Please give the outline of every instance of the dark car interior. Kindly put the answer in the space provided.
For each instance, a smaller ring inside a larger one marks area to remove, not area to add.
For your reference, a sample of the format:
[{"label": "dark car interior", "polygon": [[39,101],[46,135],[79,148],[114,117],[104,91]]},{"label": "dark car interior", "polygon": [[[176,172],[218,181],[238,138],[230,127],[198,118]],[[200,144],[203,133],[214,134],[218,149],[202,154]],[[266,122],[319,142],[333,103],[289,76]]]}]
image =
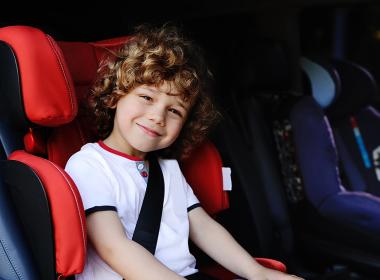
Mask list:
[{"label": "dark car interior", "polygon": [[[288,272],[310,280],[378,279],[380,272],[380,135],[378,131],[380,124],[380,4],[375,1],[270,1],[207,2],[191,1],[145,5],[115,2],[111,11],[104,11],[104,3],[73,11],[67,8],[41,8],[32,4],[33,13],[22,11],[16,14],[0,11],[0,246],[0,280],[29,279],[72,279],[83,267],[85,242],[79,193],[69,186],[75,185],[62,169],[69,156],[85,143],[96,139],[91,128],[92,124],[86,113],[86,97],[99,62],[106,49],[120,45],[133,30],[134,26],[141,23],[161,24],[169,21],[178,25],[203,48],[214,78],[212,92],[222,118],[209,135],[212,148],[196,150],[196,155],[206,155],[211,150],[214,156],[207,160],[193,159],[192,166],[182,165],[189,177],[202,177],[200,184],[195,178],[194,185],[209,211],[253,257],[265,258],[268,266],[276,267],[277,261],[284,264]],[[205,175],[193,166],[219,167],[219,160],[222,166],[231,168],[232,190],[225,192],[215,178]],[[215,265],[213,261],[192,245],[200,268],[221,279],[231,279],[235,276]],[[22,26],[20,34],[17,27],[10,32],[7,27]],[[55,56],[60,62],[61,68],[57,70]],[[75,106],[70,100],[73,96],[77,101]]]}]

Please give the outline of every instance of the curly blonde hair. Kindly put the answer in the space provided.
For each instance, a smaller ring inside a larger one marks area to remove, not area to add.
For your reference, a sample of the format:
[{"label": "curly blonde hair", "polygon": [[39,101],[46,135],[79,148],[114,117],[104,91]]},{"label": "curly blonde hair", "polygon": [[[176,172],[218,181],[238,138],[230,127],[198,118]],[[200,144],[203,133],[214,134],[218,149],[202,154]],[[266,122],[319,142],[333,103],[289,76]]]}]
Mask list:
[{"label": "curly blonde hair", "polygon": [[126,43],[123,47],[102,63],[98,70],[98,76],[94,84],[90,98],[90,105],[96,117],[98,134],[102,140],[112,132],[115,113],[115,106],[120,98],[127,94],[139,85],[152,85],[157,86],[165,82],[171,82],[182,97],[184,101],[193,104],[179,136],[171,146],[157,152],[160,156],[183,159],[190,153],[191,149],[203,141],[210,127],[219,118],[219,114],[215,108],[211,99],[209,83],[213,78],[205,63],[201,49],[191,41],[184,38],[176,27],[166,24],[159,28],[153,28],[146,25],[138,27],[134,35]]}]

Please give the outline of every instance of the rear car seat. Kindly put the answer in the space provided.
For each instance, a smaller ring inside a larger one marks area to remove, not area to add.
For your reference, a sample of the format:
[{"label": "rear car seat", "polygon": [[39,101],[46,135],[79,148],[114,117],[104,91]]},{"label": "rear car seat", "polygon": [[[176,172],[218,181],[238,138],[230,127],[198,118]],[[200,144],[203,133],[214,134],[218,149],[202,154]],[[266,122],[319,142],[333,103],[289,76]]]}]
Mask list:
[{"label": "rear car seat", "polygon": [[373,269],[378,273],[380,268],[380,249],[379,245],[380,221],[380,212],[379,183],[376,172],[377,164],[376,150],[380,144],[379,133],[375,132],[380,127],[379,112],[375,109],[378,92],[377,86],[371,74],[362,67],[351,62],[339,60],[323,60],[318,63],[309,59],[303,58],[302,65],[309,83],[310,94],[302,98],[294,107],[291,114],[291,123],[294,135],[294,140],[306,197],[311,206],[304,210],[302,220],[304,233],[315,240],[316,249],[336,258],[351,263]]}]

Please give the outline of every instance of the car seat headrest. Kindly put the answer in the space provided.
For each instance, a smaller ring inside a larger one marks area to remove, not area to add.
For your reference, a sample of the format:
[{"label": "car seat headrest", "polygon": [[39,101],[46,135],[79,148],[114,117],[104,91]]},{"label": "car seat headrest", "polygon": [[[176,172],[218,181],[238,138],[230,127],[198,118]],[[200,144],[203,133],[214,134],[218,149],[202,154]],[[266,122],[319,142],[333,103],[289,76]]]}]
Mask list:
[{"label": "car seat headrest", "polygon": [[[36,28],[25,26],[11,26],[0,29],[0,53],[3,63],[0,68],[7,83],[2,92],[2,115],[9,120],[10,126],[1,130],[7,141],[6,155],[9,155],[12,151],[23,148],[28,152],[48,156],[54,153],[59,159],[56,163],[63,163],[70,154],[83,144],[95,139],[95,127],[93,118],[90,114],[87,105],[88,95],[100,61],[124,44],[131,36],[125,36],[92,43],[82,42],[55,42],[53,38]],[[19,139],[24,135],[23,144],[19,140],[16,145],[11,145],[14,138]],[[38,126],[56,128],[47,133]],[[71,141],[68,141],[63,132],[71,136]],[[13,74],[8,76],[10,66]],[[51,143],[58,140],[60,145]],[[61,155],[64,150],[66,155]]]},{"label": "car seat headrest", "polygon": [[300,65],[305,75],[309,82],[311,94],[315,100],[322,108],[326,108],[332,104],[335,100],[339,92],[340,86],[340,82],[336,72],[332,69],[325,65],[323,66],[305,57],[301,57],[300,61]]},{"label": "car seat headrest", "polygon": [[323,108],[328,116],[333,119],[339,119],[354,114],[372,103],[378,93],[377,85],[372,75],[364,68],[352,62],[335,59],[326,60],[320,58],[310,59],[303,57],[300,61],[301,67],[309,82],[311,94],[316,102]]},{"label": "car seat headrest", "polygon": [[0,29],[0,40],[11,46],[17,61],[24,109],[27,119],[31,122],[39,125],[48,126],[57,126],[68,123],[73,120],[77,113],[77,104],[74,89],[73,82],[64,58],[62,52],[53,38],[36,28],[25,26],[10,26]]},{"label": "car seat headrest", "polygon": [[332,64],[336,70],[341,82],[341,88],[339,96],[335,102],[328,108],[327,112],[328,116],[337,119],[351,115],[368,106],[374,102],[375,98],[378,94],[378,87],[376,82],[371,73],[364,68],[352,62],[340,60],[332,60]]}]

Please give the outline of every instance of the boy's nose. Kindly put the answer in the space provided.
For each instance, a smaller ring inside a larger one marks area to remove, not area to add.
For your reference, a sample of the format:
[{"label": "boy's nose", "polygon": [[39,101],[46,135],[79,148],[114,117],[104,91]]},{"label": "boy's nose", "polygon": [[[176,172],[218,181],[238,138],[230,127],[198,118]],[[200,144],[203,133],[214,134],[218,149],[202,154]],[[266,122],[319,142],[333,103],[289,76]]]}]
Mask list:
[{"label": "boy's nose", "polygon": [[165,111],[164,109],[156,108],[150,112],[149,119],[155,123],[156,124],[160,126],[164,126],[165,124]]}]

